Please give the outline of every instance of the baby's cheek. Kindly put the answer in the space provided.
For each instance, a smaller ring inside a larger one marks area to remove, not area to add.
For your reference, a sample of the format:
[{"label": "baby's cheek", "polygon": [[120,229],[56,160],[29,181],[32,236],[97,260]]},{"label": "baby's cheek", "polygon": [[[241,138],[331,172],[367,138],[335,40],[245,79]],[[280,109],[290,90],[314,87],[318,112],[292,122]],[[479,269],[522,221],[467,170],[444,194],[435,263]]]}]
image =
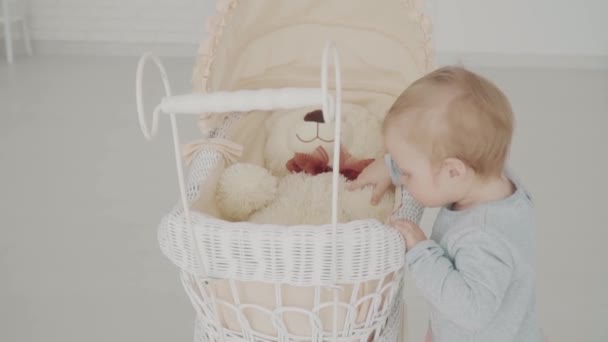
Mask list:
[{"label": "baby's cheek", "polygon": [[389,151],[394,151],[396,146],[395,145],[393,142],[394,140],[390,134],[384,136],[384,142],[383,140],[384,146]]}]

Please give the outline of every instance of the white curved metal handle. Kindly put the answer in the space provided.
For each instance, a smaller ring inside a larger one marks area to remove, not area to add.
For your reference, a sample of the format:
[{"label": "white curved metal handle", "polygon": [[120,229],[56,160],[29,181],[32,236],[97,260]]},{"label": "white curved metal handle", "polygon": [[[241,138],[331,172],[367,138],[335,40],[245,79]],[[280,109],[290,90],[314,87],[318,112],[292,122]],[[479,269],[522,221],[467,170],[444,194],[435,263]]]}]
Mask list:
[{"label": "white curved metal handle", "polygon": [[[329,123],[333,122],[335,127],[334,132],[333,170],[332,189],[332,223],[334,226],[334,234],[336,233],[338,206],[338,189],[340,156],[341,136],[341,110],[342,100],[341,77],[339,55],[335,43],[331,41],[326,44],[323,54],[321,76],[322,99],[324,120]],[[335,92],[334,101],[331,100],[328,88],[328,74],[330,55],[333,61],[335,76]]]},{"label": "white curved metal handle", "polygon": [[145,117],[145,113],[143,103],[143,93],[142,89],[144,69],[146,63],[149,58],[153,60],[160,72],[165,91],[167,97],[171,97],[171,89],[166,71],[159,57],[156,56],[149,52],[145,52],[139,60],[136,75],[136,96],[138,116],[141,131],[146,139],[150,140],[154,138],[158,130],[158,122],[161,109],[160,105],[154,109],[152,117],[152,127],[148,128]]},{"label": "white curved metal handle", "polygon": [[290,109],[321,105],[322,92],[320,88],[277,88],[273,89],[242,90],[234,91],[224,91],[205,93],[195,93],[166,97],[162,99],[160,106],[162,112],[167,113],[171,112],[183,114],[219,113],[238,112],[245,112],[253,110],[261,110],[266,111],[280,109]]},{"label": "white curved metal handle", "polygon": [[[145,138],[149,140],[153,139],[157,133],[158,129],[158,125],[159,115],[161,111],[160,103],[155,109],[153,113],[151,130],[146,123],[143,102],[142,88],[144,69],[146,63],[149,58],[154,61],[160,72],[165,91],[167,97],[171,97],[171,89],[165,68],[159,57],[158,57],[147,51],[139,60],[136,77],[136,93],[138,116],[141,130]],[[179,187],[184,213],[188,223],[190,223],[190,216],[185,188],[185,182],[183,174],[183,161],[181,157],[181,150],[179,142],[179,136],[175,113],[170,113],[173,136]]]},{"label": "white curved metal handle", "polygon": [[[166,71],[159,57],[155,56],[149,52],[142,55],[139,61],[136,76],[136,94],[138,115],[140,127],[145,138],[149,140],[154,138],[158,130],[158,122],[161,109],[160,103],[153,112],[152,123],[151,129],[149,129],[146,123],[143,102],[142,88],[144,67],[148,59],[152,59],[160,71],[165,91],[167,97],[171,97],[171,90]],[[195,250],[197,255],[201,256],[200,249],[192,227],[188,201],[187,199],[183,167],[183,162],[179,139],[179,135],[175,113],[169,113],[171,122],[175,159],[178,182],[182,207],[187,226],[191,232]],[[202,259],[199,260],[203,277],[208,276]]]},{"label": "white curved metal handle", "polygon": [[[339,55],[335,43],[329,40],[324,49],[322,63],[321,76],[322,100],[324,121],[328,123],[333,122],[335,127],[334,134],[333,168],[332,177],[332,217],[333,239],[333,263],[334,269],[332,273],[333,279],[332,283],[335,287],[337,280],[337,235],[338,213],[338,200],[339,196],[338,191],[341,138],[341,110],[342,100],[341,77]],[[335,77],[335,101],[331,101],[328,89],[328,73],[330,53],[333,61]],[[338,289],[334,288],[333,292],[334,296],[333,325],[333,338],[337,341],[338,327],[337,329],[338,311]]]}]

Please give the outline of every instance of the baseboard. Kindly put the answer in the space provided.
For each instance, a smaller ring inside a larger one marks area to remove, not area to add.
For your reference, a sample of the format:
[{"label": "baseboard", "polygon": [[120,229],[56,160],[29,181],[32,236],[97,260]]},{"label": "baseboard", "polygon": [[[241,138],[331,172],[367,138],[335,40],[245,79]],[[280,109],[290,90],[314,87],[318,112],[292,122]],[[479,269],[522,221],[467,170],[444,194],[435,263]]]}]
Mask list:
[{"label": "baseboard", "polygon": [[608,70],[608,55],[595,55],[597,56],[583,55],[549,54],[515,54],[463,52],[459,52],[437,51],[436,58],[437,65],[456,64],[473,67],[510,68],[545,68],[568,69],[581,69]]},{"label": "baseboard", "polygon": [[[608,55],[598,55],[594,56],[580,55],[550,54],[514,54],[470,52],[437,51],[436,58],[437,65],[456,64],[472,67],[513,68],[546,68],[569,69],[587,69],[608,70]],[[112,42],[66,41],[37,40],[33,42],[35,53],[43,55],[47,54],[52,55],[62,54],[75,55],[116,56],[138,56],[147,51],[151,51],[160,56],[173,57],[190,57],[195,56],[198,49],[197,44],[172,43]],[[24,52],[20,41],[15,41],[15,50],[17,54]],[[3,51],[3,46],[0,46],[0,51]]]},{"label": "baseboard", "polygon": [[[113,42],[68,41],[34,40],[33,44],[36,54],[45,55],[84,55],[107,56],[139,56],[145,52],[149,51],[153,52],[157,55],[167,57],[191,57],[196,55],[198,48],[198,44],[187,44],[181,43],[173,44],[169,43]],[[18,53],[20,49],[16,49]]]}]

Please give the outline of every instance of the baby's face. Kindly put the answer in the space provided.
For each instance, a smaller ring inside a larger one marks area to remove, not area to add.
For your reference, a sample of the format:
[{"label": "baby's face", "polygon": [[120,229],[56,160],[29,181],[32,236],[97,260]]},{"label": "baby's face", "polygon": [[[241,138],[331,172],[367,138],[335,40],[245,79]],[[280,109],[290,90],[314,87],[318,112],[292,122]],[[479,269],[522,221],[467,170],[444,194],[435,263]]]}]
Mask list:
[{"label": "baby's face", "polygon": [[407,143],[400,135],[389,128],[386,133],[385,142],[388,152],[392,158],[394,167],[396,167],[400,183],[404,185],[415,200],[422,205],[426,207],[440,207],[450,204],[451,198],[449,189],[446,188],[446,183],[444,179],[444,173],[441,168],[433,164],[430,158],[426,155],[417,147]]}]

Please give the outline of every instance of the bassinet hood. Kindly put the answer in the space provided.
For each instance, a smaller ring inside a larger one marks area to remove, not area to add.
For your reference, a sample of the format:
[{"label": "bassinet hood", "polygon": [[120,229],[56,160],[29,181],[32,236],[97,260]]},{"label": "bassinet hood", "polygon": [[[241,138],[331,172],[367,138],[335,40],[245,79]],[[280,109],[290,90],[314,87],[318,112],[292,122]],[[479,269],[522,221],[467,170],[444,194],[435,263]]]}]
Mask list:
[{"label": "bassinet hood", "polygon": [[331,0],[282,1],[271,0],[227,0],[218,2],[218,15],[211,19],[208,26],[209,36],[201,45],[193,79],[195,91],[208,91],[250,89],[278,87],[318,87],[320,83],[321,54],[327,40],[335,41],[340,54],[344,100],[364,106],[374,114],[383,115],[394,100],[412,81],[428,71],[432,66],[432,56],[430,34],[430,20],[421,13],[419,2],[402,0]]}]

